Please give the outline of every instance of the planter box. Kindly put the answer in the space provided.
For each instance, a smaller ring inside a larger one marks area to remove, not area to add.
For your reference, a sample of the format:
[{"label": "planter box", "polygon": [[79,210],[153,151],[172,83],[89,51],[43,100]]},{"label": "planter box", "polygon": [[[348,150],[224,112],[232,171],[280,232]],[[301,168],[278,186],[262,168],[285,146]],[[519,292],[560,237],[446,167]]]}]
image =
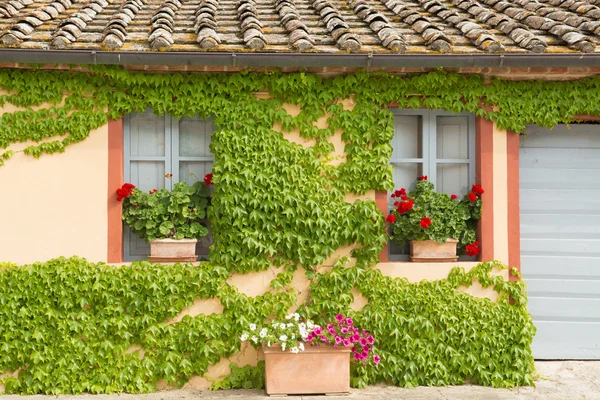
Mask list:
[{"label": "planter box", "polygon": [[281,351],[280,347],[276,346],[264,348],[266,376],[266,391],[268,395],[309,394],[320,394],[349,393],[350,387],[350,348],[341,347],[337,349],[330,345],[312,346],[307,345],[305,351],[294,354],[289,351]]},{"label": "planter box", "polygon": [[458,260],[456,253],[458,240],[452,239],[447,239],[446,243],[441,243],[432,240],[414,241],[410,241],[410,261],[417,262],[453,262]]},{"label": "planter box", "polygon": [[152,262],[181,262],[196,261],[197,257],[195,253],[196,247],[197,239],[157,239],[150,242],[150,255],[149,260]]}]

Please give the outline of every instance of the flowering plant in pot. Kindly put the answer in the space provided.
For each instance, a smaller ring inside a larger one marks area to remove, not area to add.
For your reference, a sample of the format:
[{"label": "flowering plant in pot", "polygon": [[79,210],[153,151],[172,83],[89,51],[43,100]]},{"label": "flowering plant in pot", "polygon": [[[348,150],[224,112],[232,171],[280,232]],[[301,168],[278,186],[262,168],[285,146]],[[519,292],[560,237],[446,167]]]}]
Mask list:
[{"label": "flowering plant in pot", "polygon": [[298,313],[287,315],[285,321],[274,321],[268,325],[249,324],[249,331],[242,333],[241,341],[249,341],[256,346],[262,346],[265,356],[265,374],[267,394],[310,394],[345,393],[350,391],[350,361],[364,364],[380,364],[380,357],[373,354],[375,339],[365,330],[354,326],[352,318],[347,318],[340,314],[336,316],[335,320],[323,327],[315,324],[310,320],[302,320]]},{"label": "flowering plant in pot", "polygon": [[[472,189],[461,199],[453,194],[439,193],[434,191],[434,185],[428,181],[427,176],[421,176],[417,181],[413,189],[407,193],[406,189],[402,188],[392,193],[395,208],[385,221],[391,224],[393,240],[402,248],[408,241],[411,246],[411,261],[456,261],[457,244],[459,251],[471,256],[479,255],[480,250],[475,233],[478,221],[481,217],[481,196],[484,192],[481,186],[476,184],[472,185]],[[423,253],[415,255],[421,248]],[[440,247],[436,243],[446,245]]]},{"label": "flowering plant in pot", "polygon": [[[129,183],[123,184],[121,188],[117,189],[117,200],[123,202],[122,218],[126,225],[130,227],[133,232],[150,243],[151,247],[150,261],[196,261],[195,246],[198,239],[208,234],[208,230],[202,221],[206,219],[209,200],[208,186],[212,184],[212,174],[205,176],[204,182],[198,181],[191,185],[186,182],[175,183],[172,190],[163,189],[159,190],[154,189],[147,192],[141,190]],[[171,178],[172,173],[165,176]]]}]

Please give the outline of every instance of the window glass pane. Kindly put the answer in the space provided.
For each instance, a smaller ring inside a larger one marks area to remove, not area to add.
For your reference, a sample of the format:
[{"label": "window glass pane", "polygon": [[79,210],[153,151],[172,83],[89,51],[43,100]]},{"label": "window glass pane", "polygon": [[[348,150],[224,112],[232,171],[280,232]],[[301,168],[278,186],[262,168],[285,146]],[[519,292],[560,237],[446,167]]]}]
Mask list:
[{"label": "window glass pane", "polygon": [[[417,177],[423,175],[423,166],[421,163],[417,163],[411,164],[406,163],[404,164],[394,164],[393,178],[394,180],[394,191],[403,187],[409,191],[415,183]],[[393,193],[389,192],[390,196]]]},{"label": "window glass pane", "polygon": [[211,120],[202,120],[195,118],[184,117],[179,122],[179,156],[211,157],[210,149],[209,147],[213,130],[213,125]]},{"label": "window glass pane", "polygon": [[436,153],[438,159],[468,159],[468,117],[464,116],[438,116],[436,122],[437,129],[436,138]]},{"label": "window glass pane", "polygon": [[392,160],[397,160],[403,158],[420,158],[423,156],[422,139],[422,116],[396,116],[394,120],[395,126],[395,135],[392,142],[393,151]]},{"label": "window glass pane", "polygon": [[165,187],[165,165],[163,161],[131,161],[130,166],[130,182],[137,186],[140,190],[147,191],[154,189],[160,190]]},{"label": "window glass pane", "polygon": [[141,114],[137,113],[131,114],[129,119],[130,125],[130,152],[131,156],[165,156],[165,117],[155,115],[151,110]]},{"label": "window glass pane", "polygon": [[437,178],[436,191],[451,194],[456,194],[460,197],[468,192],[470,188],[469,181],[469,164],[437,164]]},{"label": "window glass pane", "polygon": [[203,180],[205,175],[211,172],[213,164],[213,161],[183,161],[179,163],[179,181],[187,181],[190,185],[199,180]]}]

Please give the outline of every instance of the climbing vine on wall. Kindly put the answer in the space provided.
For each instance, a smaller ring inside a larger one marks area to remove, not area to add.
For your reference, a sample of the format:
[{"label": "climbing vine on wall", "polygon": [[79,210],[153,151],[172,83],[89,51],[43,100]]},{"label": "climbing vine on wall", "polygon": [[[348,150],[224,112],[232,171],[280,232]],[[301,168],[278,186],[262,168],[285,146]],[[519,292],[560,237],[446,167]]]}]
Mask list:
[{"label": "climbing vine on wall", "polygon": [[[313,318],[331,318],[336,312],[347,312],[378,336],[385,365],[369,371],[358,367],[352,372],[354,386],[384,381],[405,386],[460,383],[468,379],[484,385],[509,386],[531,383],[532,361],[529,346],[534,329],[526,310],[522,283],[507,282],[489,275],[490,264],[483,264],[468,273],[454,271],[447,280],[417,284],[391,279],[370,268],[387,239],[383,216],[372,200],[344,202],[346,194],[391,189],[390,142],[393,136],[393,115],[386,106],[438,108],[487,116],[503,127],[519,132],[529,121],[548,127],[578,114],[600,115],[596,78],[573,82],[493,82],[486,86],[480,76],[465,76],[441,71],[404,77],[362,73],[329,79],[306,73],[162,74],[133,73],[114,67],[94,67],[89,72],[0,69],[0,107],[10,103],[23,109],[0,116],[0,165],[12,157],[17,143],[31,141],[22,152],[35,157],[64,151],[69,145],[86,139],[92,130],[131,112],[150,109],[179,118],[185,116],[212,117],[217,128],[211,143],[215,187],[209,215],[215,238],[210,265],[165,267],[142,263],[117,269],[75,258],[22,267],[0,264],[0,338],[0,373],[19,370],[18,378],[5,378],[6,391],[17,393],[143,392],[153,390],[159,378],[178,385],[207,371],[208,366],[239,351],[239,335],[247,322],[284,316],[296,300],[291,281],[293,271],[301,265],[312,280],[310,301],[300,311]],[[250,299],[225,282],[231,273],[265,269],[272,265],[287,267],[271,284],[272,292]],[[196,299],[216,298],[225,306],[223,315],[188,317],[175,324],[163,324]],[[316,274],[313,269],[343,245],[353,245],[357,266],[344,269],[341,264],[328,274]],[[469,285],[474,278],[504,294],[499,304],[456,292],[460,284]],[[223,387],[255,386],[261,375],[252,367],[236,370]],[[341,130],[346,154],[339,164],[332,163],[332,136]],[[360,313],[349,310],[353,286],[371,301]],[[286,140],[286,132],[296,130],[311,144],[304,146]],[[283,108],[285,103],[301,105],[301,112],[293,117]],[[145,356],[126,352],[134,343],[145,349]],[[316,120],[327,118],[327,128],[318,128]],[[354,107],[348,110],[342,99],[353,99]],[[271,96],[255,96],[264,90]]]},{"label": "climbing vine on wall", "polygon": [[[500,127],[520,132],[530,122],[548,126],[567,121],[577,114],[600,115],[599,77],[572,82],[518,82],[494,80],[486,86],[481,76],[468,76],[440,71],[403,77],[380,73],[360,73],[328,79],[307,73],[163,74],[134,73],[117,67],[97,66],[86,72],[6,69],[0,70],[0,107],[11,103],[25,109],[3,114],[0,120],[0,166],[16,153],[10,147],[19,142],[32,141],[21,151],[34,157],[64,151],[68,145],[84,140],[92,130],[134,111],[143,111],[149,107],[159,114],[166,113],[178,118],[185,116],[213,117],[218,130],[214,133],[212,147],[216,188],[210,215],[216,237],[212,255],[215,262],[231,265],[238,271],[259,270],[271,265],[301,265],[307,268],[322,262],[337,248],[343,245],[358,244],[353,254],[362,266],[372,264],[386,240],[382,217],[372,201],[345,203],[344,195],[350,193],[363,194],[369,190],[391,190],[392,184],[390,163],[393,116],[387,107],[394,102],[400,108],[428,108],[473,112],[497,122]],[[329,140],[338,131],[342,132],[346,157],[338,166],[330,163],[334,146]],[[276,126],[286,132],[298,129],[303,138],[314,139],[314,144],[306,148],[289,142]],[[300,114],[292,117],[281,107],[285,103],[302,105]],[[345,109],[340,100],[352,98],[355,104],[354,109]],[[265,90],[273,97],[265,100],[254,95]],[[327,128],[318,128],[315,122],[325,116]]]},{"label": "climbing vine on wall", "polygon": [[[224,267],[202,262],[199,267],[188,265],[160,265],[136,261],[131,266],[114,267],[74,257],[23,266],[0,264],[0,374],[18,371],[18,375],[3,378],[7,393],[31,394],[141,392],[153,391],[161,378],[174,385],[182,385],[193,375],[203,375],[211,365],[240,351],[240,336],[250,322],[267,322],[272,318],[283,318],[296,302],[296,290],[291,286],[289,273],[280,273],[271,283],[270,292],[251,298],[226,282],[231,273]],[[483,263],[468,272],[456,267],[445,280],[410,284],[404,279],[384,277],[379,270],[343,266],[341,261],[331,272],[315,275],[310,287],[310,301],[299,309],[302,314],[325,321],[341,311],[350,316],[377,337],[377,351],[384,361],[377,367],[354,366],[351,384],[358,387],[382,381],[401,386],[461,384],[468,379],[478,384],[503,387],[532,384],[533,360],[529,346],[535,330],[527,310],[524,283],[507,281],[491,272],[496,263]],[[234,368],[230,376],[212,388],[262,387],[262,372],[252,367]],[[178,323],[166,323],[197,299],[217,299],[223,306],[222,314],[186,316]],[[456,291],[460,285],[470,286],[474,280],[501,293],[498,303]],[[352,288],[359,290],[370,302],[359,312],[351,310]]]}]

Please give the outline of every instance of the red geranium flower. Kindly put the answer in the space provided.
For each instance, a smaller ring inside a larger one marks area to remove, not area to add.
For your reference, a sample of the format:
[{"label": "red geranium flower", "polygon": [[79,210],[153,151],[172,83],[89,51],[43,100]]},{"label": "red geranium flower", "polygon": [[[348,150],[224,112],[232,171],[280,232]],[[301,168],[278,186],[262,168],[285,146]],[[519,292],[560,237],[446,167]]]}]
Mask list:
[{"label": "red geranium flower", "polygon": [[396,221],[396,217],[392,214],[389,214],[386,219],[386,222],[390,223],[394,223]]},{"label": "red geranium flower", "polygon": [[431,224],[431,219],[427,217],[423,217],[420,222],[420,224],[423,229],[427,229]]},{"label": "red geranium flower", "polygon": [[159,190],[155,189],[153,189],[148,192],[151,194],[153,194],[157,192]]},{"label": "red geranium flower", "polygon": [[168,178],[172,178],[173,174],[171,173],[169,173],[164,175],[166,176],[164,177]]},{"label": "red geranium flower", "polygon": [[401,188],[401,189],[394,191],[392,195],[390,196],[393,198],[397,198],[403,196],[401,195],[406,195],[406,190],[405,188]]},{"label": "red geranium flower", "polygon": [[467,244],[465,248],[467,255],[471,256],[475,256],[479,254],[480,252],[479,244],[478,241],[475,241],[475,242],[471,244]]},{"label": "red geranium flower", "polygon": [[401,206],[400,205],[400,202],[396,201],[395,203],[394,201],[394,206],[397,207]]},{"label": "red geranium flower", "polygon": [[205,184],[207,185],[211,185],[214,183],[212,182],[213,174],[211,173],[209,173],[205,175],[204,180]]},{"label": "red geranium flower", "polygon": [[480,197],[484,192],[484,191],[481,186],[477,184],[473,184],[472,187],[472,192],[476,195]]},{"label": "red geranium flower", "polygon": [[477,196],[472,192],[467,195],[468,199],[472,202],[475,202],[477,200]]},{"label": "red geranium flower", "polygon": [[400,203],[399,207],[397,208],[397,212],[401,214],[403,214],[412,209],[414,204],[414,200],[412,199],[407,200],[409,201],[404,201]]},{"label": "red geranium flower", "polygon": [[450,196],[452,200],[457,199],[457,195],[453,194]]},{"label": "red geranium flower", "polygon": [[408,198],[406,195],[402,195],[401,198],[401,200],[405,201],[409,199]]},{"label": "red geranium flower", "polygon": [[137,188],[132,184],[128,183],[126,183],[122,185],[122,187],[116,190],[117,196],[117,200],[120,201],[128,197],[132,194],[133,189]]},{"label": "red geranium flower", "polygon": [[428,176],[422,175],[424,176],[418,177],[419,182],[420,181],[424,181],[422,180],[426,181],[428,180]]}]

